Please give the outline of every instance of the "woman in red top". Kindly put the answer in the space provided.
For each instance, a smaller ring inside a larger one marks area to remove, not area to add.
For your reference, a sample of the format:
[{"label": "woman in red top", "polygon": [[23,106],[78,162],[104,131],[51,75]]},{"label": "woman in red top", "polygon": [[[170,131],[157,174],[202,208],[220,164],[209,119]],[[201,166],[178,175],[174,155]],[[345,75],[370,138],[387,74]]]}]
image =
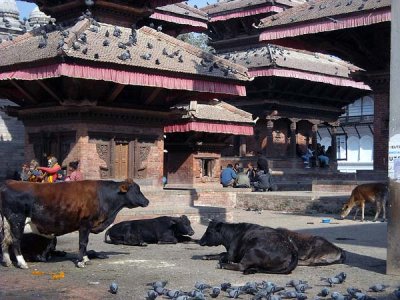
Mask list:
[{"label": "woman in red top", "polygon": [[64,180],[66,181],[79,181],[83,180],[83,175],[81,171],[79,170],[78,169],[79,161],[73,161],[69,163],[69,171],[71,172],[69,176]]}]

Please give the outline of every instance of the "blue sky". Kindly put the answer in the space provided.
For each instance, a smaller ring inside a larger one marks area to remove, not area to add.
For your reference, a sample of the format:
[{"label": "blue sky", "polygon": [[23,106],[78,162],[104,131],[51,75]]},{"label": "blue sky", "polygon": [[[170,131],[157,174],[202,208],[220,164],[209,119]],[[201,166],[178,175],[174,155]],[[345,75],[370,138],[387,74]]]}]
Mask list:
[{"label": "blue sky", "polygon": [[[37,6],[34,4],[22,1],[16,1],[17,3],[17,5],[20,11],[20,15],[21,19],[25,17],[27,18],[32,10]],[[216,0],[189,0],[188,3],[193,6],[193,5],[197,5],[199,7],[203,7],[207,5],[207,2],[211,4],[217,2]]]}]

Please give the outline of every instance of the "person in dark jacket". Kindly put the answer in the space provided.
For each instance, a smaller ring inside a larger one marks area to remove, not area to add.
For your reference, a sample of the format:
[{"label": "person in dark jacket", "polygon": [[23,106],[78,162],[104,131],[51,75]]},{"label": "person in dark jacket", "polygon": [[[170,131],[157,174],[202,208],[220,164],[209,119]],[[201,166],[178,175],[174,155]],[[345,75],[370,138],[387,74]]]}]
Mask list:
[{"label": "person in dark jacket", "polygon": [[253,184],[253,190],[254,192],[259,191],[275,191],[278,189],[277,188],[276,184],[274,184],[272,176],[270,173],[263,170],[258,170],[255,178],[256,180]]}]

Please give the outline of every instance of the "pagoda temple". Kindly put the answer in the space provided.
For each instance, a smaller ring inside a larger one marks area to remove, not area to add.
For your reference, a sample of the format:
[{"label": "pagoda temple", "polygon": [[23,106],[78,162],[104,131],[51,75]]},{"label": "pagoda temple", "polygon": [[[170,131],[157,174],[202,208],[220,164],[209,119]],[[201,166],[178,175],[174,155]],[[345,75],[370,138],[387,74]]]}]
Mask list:
[{"label": "pagoda temple", "polygon": [[374,0],[334,1],[321,0],[317,1],[311,1],[263,19],[254,26],[260,30],[260,43],[268,42],[283,45],[296,45],[296,48],[322,52],[337,56],[353,63],[365,70],[362,80],[372,88],[371,95],[375,104],[375,116],[372,128],[374,139],[374,170],[380,170],[387,173],[388,163],[388,140],[389,106],[390,49],[391,0]]},{"label": "pagoda temple", "polygon": [[[209,15],[209,32],[212,39],[211,45],[215,48],[219,56],[247,67],[250,75],[256,78],[247,84],[247,94],[246,98],[231,97],[228,102],[249,112],[259,118],[255,128],[255,136],[243,138],[235,143],[236,138],[232,138],[237,147],[224,153],[224,155],[243,158],[261,152],[273,160],[292,158],[297,161],[296,144],[305,150],[308,144],[312,144],[315,150],[318,137],[318,130],[320,126],[328,127],[332,140],[332,147],[336,149],[336,135],[339,117],[343,112],[343,108],[360,97],[370,93],[371,87],[362,81],[364,69],[341,59],[341,56],[334,56],[320,48],[316,49],[304,47],[302,40],[288,39],[281,43],[275,41],[261,40],[260,35],[268,26],[262,29],[259,21],[276,18],[281,15],[292,15],[289,13],[307,5],[307,1],[292,1],[280,0],[276,1],[261,0],[257,1],[220,1],[201,9]],[[334,150],[331,158],[335,163],[336,155]]]},{"label": "pagoda temple", "polygon": [[[0,96],[16,103],[18,107],[6,107],[5,112],[22,120],[25,127],[25,160],[37,158],[44,164],[48,155],[55,155],[63,166],[74,160],[79,160],[86,179],[109,178],[121,179],[131,177],[143,184],[161,185],[161,178],[170,172],[164,165],[164,156],[166,152],[172,157],[190,157],[193,163],[201,162],[201,158],[218,160],[222,146],[226,141],[215,137],[217,132],[223,135],[253,135],[253,124],[251,114],[237,119],[234,112],[231,118],[218,119],[194,118],[188,121],[185,110],[176,110],[177,106],[196,102],[198,108],[209,105],[214,106],[226,97],[246,95],[245,85],[251,78],[247,72],[247,68],[208,53],[165,34],[161,27],[138,27],[139,21],[152,16],[157,7],[176,3],[178,1],[57,1],[31,1],[37,3],[41,11],[52,17],[50,23],[0,44]],[[191,135],[197,132],[202,135],[204,141],[193,146],[193,138],[189,137],[183,146],[174,149],[174,136],[181,134]],[[186,176],[185,169],[177,167],[172,171],[182,178]],[[215,166],[212,177],[218,181],[220,170]],[[165,148],[171,135],[171,149]],[[218,162],[214,160],[213,165],[218,166]],[[178,129],[169,131],[168,127]]]}]

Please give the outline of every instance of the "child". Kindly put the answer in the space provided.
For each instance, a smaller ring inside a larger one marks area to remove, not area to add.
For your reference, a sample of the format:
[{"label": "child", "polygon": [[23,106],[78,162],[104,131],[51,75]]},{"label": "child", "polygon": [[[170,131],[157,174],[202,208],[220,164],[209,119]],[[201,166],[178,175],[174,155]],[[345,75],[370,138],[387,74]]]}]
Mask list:
[{"label": "child", "polygon": [[55,182],[63,182],[64,180],[64,172],[63,170],[59,170],[58,172],[57,170],[57,176]]}]

